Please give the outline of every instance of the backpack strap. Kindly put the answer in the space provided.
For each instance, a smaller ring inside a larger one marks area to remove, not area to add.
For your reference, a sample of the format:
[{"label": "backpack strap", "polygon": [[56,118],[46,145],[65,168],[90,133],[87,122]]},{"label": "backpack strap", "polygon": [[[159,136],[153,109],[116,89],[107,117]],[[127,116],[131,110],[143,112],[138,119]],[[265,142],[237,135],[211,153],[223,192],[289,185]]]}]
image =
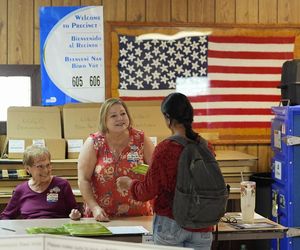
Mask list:
[{"label": "backpack strap", "polygon": [[184,146],[185,146],[190,143],[197,144],[205,143],[203,144],[207,145],[208,144],[206,140],[203,137],[199,136],[200,140],[197,142],[178,135],[173,135],[169,137],[166,139],[176,141],[178,143]]},{"label": "backpack strap", "polygon": [[167,139],[175,141],[180,144],[184,146],[185,146],[189,143],[196,143],[191,140],[189,140],[181,136],[177,135],[173,135],[167,138]]}]

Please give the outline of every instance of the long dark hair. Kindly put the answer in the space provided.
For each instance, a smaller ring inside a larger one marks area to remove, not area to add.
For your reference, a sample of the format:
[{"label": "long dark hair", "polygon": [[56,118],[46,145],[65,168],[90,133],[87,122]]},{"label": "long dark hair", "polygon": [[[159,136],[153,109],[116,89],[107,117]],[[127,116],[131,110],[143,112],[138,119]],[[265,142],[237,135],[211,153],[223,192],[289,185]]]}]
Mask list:
[{"label": "long dark hair", "polygon": [[175,119],[179,124],[180,124],[184,125],[185,129],[186,137],[190,139],[195,141],[198,139],[199,135],[192,129],[193,117],[193,108],[188,98],[184,95],[180,93],[172,93],[167,96],[166,96],[162,102],[161,107],[161,111],[164,115],[166,118],[170,119],[171,124]]}]

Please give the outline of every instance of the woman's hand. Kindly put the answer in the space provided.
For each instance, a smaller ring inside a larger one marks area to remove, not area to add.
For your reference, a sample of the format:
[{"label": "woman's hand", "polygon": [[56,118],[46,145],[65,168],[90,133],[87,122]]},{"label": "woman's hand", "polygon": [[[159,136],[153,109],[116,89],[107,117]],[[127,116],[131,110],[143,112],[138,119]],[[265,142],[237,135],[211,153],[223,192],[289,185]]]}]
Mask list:
[{"label": "woman's hand", "polygon": [[107,222],[109,221],[109,217],[108,216],[104,210],[104,209],[98,206],[97,206],[93,208],[92,211],[94,219],[98,221]]},{"label": "woman's hand", "polygon": [[79,210],[75,209],[72,209],[70,215],[69,213],[69,217],[73,220],[79,220],[81,218],[81,214]]},{"label": "woman's hand", "polygon": [[126,194],[130,188],[132,183],[132,179],[130,177],[126,176],[122,176],[122,177],[117,178],[117,181],[116,182],[118,191],[122,193],[122,194]]}]

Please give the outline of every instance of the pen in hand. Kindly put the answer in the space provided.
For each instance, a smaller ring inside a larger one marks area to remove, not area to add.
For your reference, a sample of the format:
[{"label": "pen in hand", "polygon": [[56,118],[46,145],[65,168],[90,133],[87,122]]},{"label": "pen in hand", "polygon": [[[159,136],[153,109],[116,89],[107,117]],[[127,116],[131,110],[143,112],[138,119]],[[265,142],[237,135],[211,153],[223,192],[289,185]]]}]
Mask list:
[{"label": "pen in hand", "polygon": [[2,227],[0,227],[2,230],[8,230],[6,231],[16,232],[16,230],[8,228]]}]

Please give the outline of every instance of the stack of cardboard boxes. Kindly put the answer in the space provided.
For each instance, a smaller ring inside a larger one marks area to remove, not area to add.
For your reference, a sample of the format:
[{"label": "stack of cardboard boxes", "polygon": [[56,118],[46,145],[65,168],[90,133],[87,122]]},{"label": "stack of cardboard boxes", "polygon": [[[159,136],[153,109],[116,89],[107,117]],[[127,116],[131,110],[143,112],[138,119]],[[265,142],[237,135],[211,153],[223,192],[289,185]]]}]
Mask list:
[{"label": "stack of cardboard boxes", "polygon": [[7,137],[5,147],[5,152],[9,158],[19,159],[23,157],[23,153],[26,147],[33,144],[45,145],[51,153],[53,159],[65,159],[65,151],[66,147],[65,141],[62,137],[62,131],[60,109],[57,107],[9,107],[7,115]]},{"label": "stack of cardboard boxes", "polygon": [[[10,159],[22,159],[24,151],[26,147],[32,144],[41,144],[47,146],[52,156],[52,160],[71,159],[77,159],[82,146],[86,138],[91,134],[99,130],[99,112],[101,105],[100,103],[87,104],[85,103],[79,103],[75,104],[67,104],[62,107],[11,107],[8,109],[7,122],[7,138],[3,154]],[[133,127],[144,131],[147,136],[151,137],[154,144],[158,143],[162,140],[170,135],[170,132],[166,125],[160,110],[160,101],[130,101],[125,103],[127,104],[131,115],[133,119]]]}]

